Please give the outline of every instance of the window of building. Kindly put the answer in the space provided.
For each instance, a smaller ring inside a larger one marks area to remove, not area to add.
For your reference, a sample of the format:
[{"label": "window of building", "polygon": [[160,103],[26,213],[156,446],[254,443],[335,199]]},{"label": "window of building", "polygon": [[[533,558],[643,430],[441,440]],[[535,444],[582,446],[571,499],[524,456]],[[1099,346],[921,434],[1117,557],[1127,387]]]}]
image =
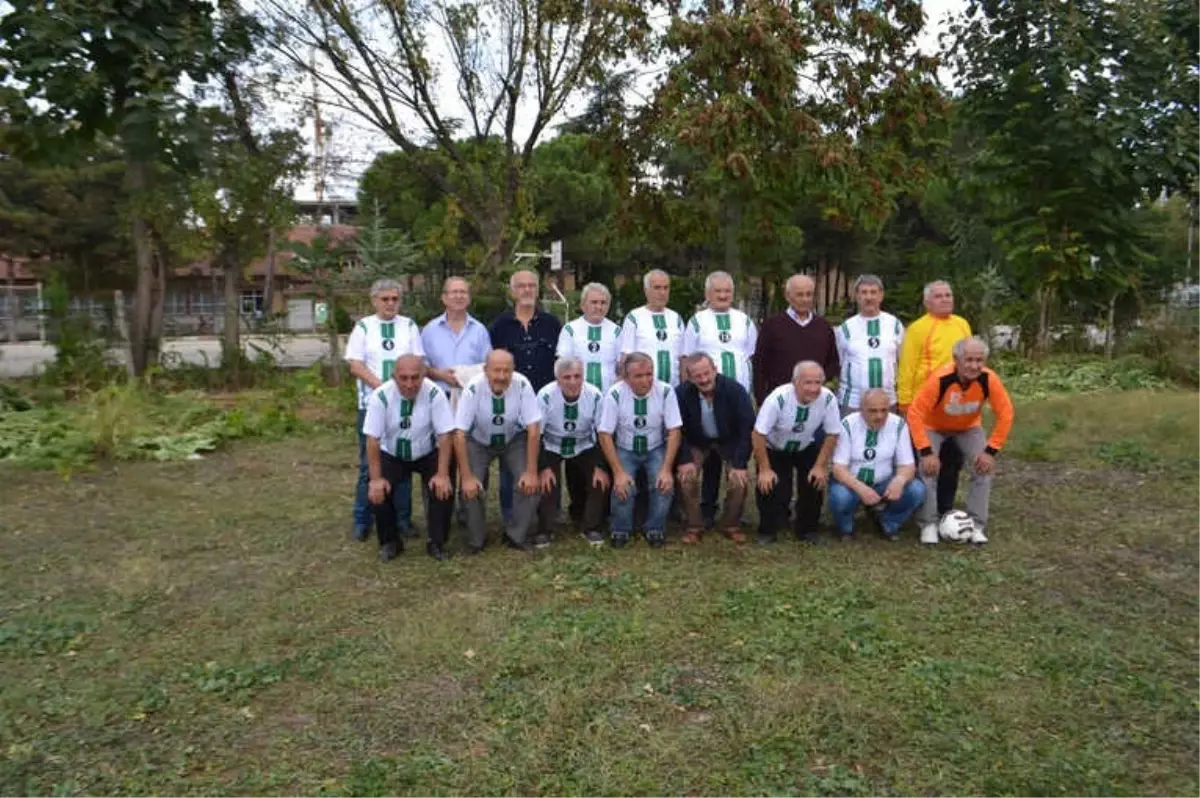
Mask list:
[{"label": "window of building", "polygon": [[252,289],[241,292],[240,303],[240,308],[241,314],[249,316],[256,315],[262,312],[264,308],[264,293],[263,289]]},{"label": "window of building", "polygon": [[220,305],[218,296],[214,293],[210,291],[200,290],[193,290],[191,294],[190,309],[192,314],[197,315],[216,315],[220,310]]}]

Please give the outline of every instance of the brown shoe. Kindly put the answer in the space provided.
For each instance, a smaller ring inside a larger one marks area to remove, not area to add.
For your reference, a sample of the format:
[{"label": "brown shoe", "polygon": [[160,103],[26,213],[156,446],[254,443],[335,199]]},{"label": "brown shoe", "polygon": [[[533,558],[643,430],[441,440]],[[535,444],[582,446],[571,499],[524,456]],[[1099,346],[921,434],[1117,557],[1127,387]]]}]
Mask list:
[{"label": "brown shoe", "polygon": [[695,545],[700,543],[701,537],[700,532],[692,530],[688,532],[681,538],[680,543],[687,545]]},{"label": "brown shoe", "polygon": [[741,544],[745,542],[746,538],[744,534],[739,529],[735,528],[733,529],[725,530],[723,534],[728,539],[737,544]]}]

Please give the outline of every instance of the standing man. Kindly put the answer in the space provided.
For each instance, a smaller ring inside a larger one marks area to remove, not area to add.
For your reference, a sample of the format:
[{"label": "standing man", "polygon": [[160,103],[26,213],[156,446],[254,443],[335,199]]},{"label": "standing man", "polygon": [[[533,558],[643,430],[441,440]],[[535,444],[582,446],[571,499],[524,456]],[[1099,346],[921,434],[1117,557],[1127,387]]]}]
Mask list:
[{"label": "standing man", "polygon": [[[406,354],[424,355],[419,329],[413,320],[398,314],[400,299],[400,284],[394,280],[380,279],[371,286],[370,295],[376,314],[359,319],[348,340],[344,358],[349,364],[350,372],[357,380],[358,392],[359,470],[353,512],[353,537],[362,543],[368,540],[373,514],[368,499],[368,467],[366,457],[366,437],[362,431],[368,396],[392,377],[397,358]],[[411,482],[405,479],[397,482],[393,495],[399,529],[406,534],[411,528]]]},{"label": "standing man", "polygon": [[[996,456],[1003,447],[1012,426],[1014,415],[1012,403],[998,375],[986,365],[989,347],[981,337],[975,336],[957,341],[952,348],[953,363],[936,370],[918,391],[907,414],[913,442],[920,456],[920,470],[925,482],[926,494],[920,514],[922,544],[938,543],[937,478],[941,464],[937,453],[946,439],[954,439],[971,469],[971,476],[966,508],[976,524],[969,542],[980,544],[987,543],[986,527],[988,522],[991,483]],[[989,403],[996,418],[990,437],[983,431],[981,420],[984,403]]]},{"label": "standing man", "polygon": [[621,327],[606,317],[611,304],[611,294],[608,288],[599,283],[589,283],[582,288],[580,304],[583,315],[563,326],[557,344],[556,358],[578,358],[585,364],[585,381],[603,393],[615,382],[620,354],[620,343]]},{"label": "standing man", "polygon": [[905,421],[899,416],[889,412],[889,396],[882,388],[870,388],[863,395],[860,410],[844,418],[833,460],[834,483],[830,486],[829,497],[833,518],[844,541],[854,537],[854,513],[860,503],[876,514],[881,533],[889,541],[898,540],[899,528],[924,501],[925,486],[916,476],[911,439]]},{"label": "standing man", "polygon": [[790,382],[782,384],[769,393],[760,406],[752,435],[753,448],[758,466],[757,484],[760,519],[758,542],[764,544],[776,543],[778,530],[788,519],[794,486],[798,497],[794,522],[796,539],[810,543],[819,543],[818,526],[822,505],[822,493],[827,484],[830,460],[840,432],[840,416],[835,396],[823,385],[826,375],[821,365],[814,361],[801,361],[793,367]]},{"label": "standing man", "polygon": [[705,295],[709,306],[695,315],[688,323],[685,329],[682,350],[683,355],[708,354],[722,375],[736,380],[748,393],[753,390],[751,361],[757,344],[757,329],[752,320],[743,312],[733,308],[734,286],[732,277],[724,271],[717,271],[708,275],[705,282]]},{"label": "standing man", "polygon": [[596,426],[599,420],[603,394],[594,386],[584,381],[584,363],[577,356],[557,359],[555,366],[556,380],[537,393],[542,416],[542,449],[539,464],[541,498],[538,510],[538,532],[534,546],[545,547],[551,542],[551,528],[556,519],[555,488],[563,478],[563,469],[571,500],[569,511],[572,522],[581,526],[584,537],[593,545],[601,545],[604,539],[601,531],[609,480],[596,439]]},{"label": "standing man", "polygon": [[534,390],[524,375],[514,373],[513,356],[505,350],[493,350],[486,359],[484,373],[469,381],[460,399],[455,418],[455,449],[462,494],[467,503],[468,554],[478,554],[486,544],[485,508],[487,475],[493,460],[500,459],[500,472],[515,480],[519,493],[515,502],[511,519],[505,522],[504,543],[520,550],[531,550],[527,536],[537,510],[538,476],[537,470],[540,447],[541,414]]},{"label": "standing man", "polygon": [[681,542],[688,544],[699,543],[704,527],[700,504],[700,480],[699,467],[711,454],[725,464],[728,485],[722,516],[717,526],[726,537],[739,544],[746,539],[740,528],[743,508],[749,483],[748,462],[751,451],[750,436],[755,417],[749,394],[735,380],[718,373],[711,358],[703,352],[684,361],[689,379],[676,388],[682,424],[683,443],[678,471],[681,485],[682,501],[687,519],[687,530]]},{"label": "standing man", "polygon": [[[513,309],[500,314],[492,324],[489,331],[492,345],[495,349],[504,349],[512,354],[516,371],[529,381],[535,392],[553,381],[553,368],[562,325],[556,316],[541,310],[539,303],[539,277],[534,271],[522,270],[512,274],[509,283],[510,296],[514,305]],[[513,483],[502,468],[499,492],[502,513],[506,523],[512,518]]]},{"label": "standing man", "polygon": [[680,361],[684,328],[683,321],[679,314],[667,307],[670,293],[670,276],[665,272],[656,268],[643,276],[643,286],[646,304],[628,313],[621,327],[620,344],[620,354],[623,359],[636,351],[652,356],[655,366],[655,379],[675,387],[680,381]]},{"label": "standing man", "polygon": [[492,346],[487,328],[467,312],[471,299],[469,282],[461,277],[451,277],[445,280],[441,297],[445,312],[431,321],[420,332],[429,374],[447,394],[453,389],[461,390],[466,380],[460,380],[454,368],[464,366],[482,366]]},{"label": "standing man", "polygon": [[868,389],[881,388],[888,394],[890,406],[897,402],[896,386],[897,360],[904,338],[904,327],[897,318],[881,310],[884,294],[883,283],[876,275],[864,274],[856,279],[854,286],[859,312],[837,327],[836,337],[841,369],[839,396],[843,416],[860,408],[862,394]]},{"label": "standing man", "polygon": [[392,379],[370,394],[364,421],[369,475],[368,498],[373,506],[380,548],[379,559],[385,562],[396,557],[404,547],[398,533],[395,507],[387,496],[402,482],[411,485],[411,474],[420,474],[429,499],[427,518],[428,532],[427,553],[439,561],[446,559],[445,545],[448,533],[453,496],[453,482],[450,470],[454,423],[448,399],[442,390],[426,377],[423,359],[417,355],[404,355],[396,361]]},{"label": "standing man", "polygon": [[639,472],[645,472],[650,500],[644,535],[651,548],[665,545],[665,527],[674,487],[673,468],[680,444],[681,419],[675,393],[668,384],[654,379],[655,364],[648,354],[634,351],[623,363],[623,378],[605,396],[597,429],[600,446],[613,474],[611,509],[612,513],[611,544],[618,549],[627,545],[632,535],[634,498],[636,494],[635,480]]},{"label": "standing man", "polygon": [[834,330],[825,319],[814,311],[815,283],[808,275],[794,275],[786,282],[785,293],[789,306],[785,312],[777,314],[765,320],[758,338],[753,360],[754,395],[758,405],[762,406],[768,394],[780,386],[792,381],[795,364],[802,361],[812,361],[822,366],[826,375],[839,375],[840,363]]},{"label": "standing man", "polygon": [[[933,371],[953,362],[952,347],[960,340],[971,337],[972,331],[968,322],[954,313],[954,297],[950,284],[944,281],[935,281],[926,285],[923,290],[924,305],[927,312],[907,328],[899,359],[897,394],[900,414],[905,415],[917,392]],[[953,439],[948,439],[943,444],[939,454],[941,465],[938,476],[937,501],[939,516],[953,510],[959,475],[963,464],[962,454]]]}]

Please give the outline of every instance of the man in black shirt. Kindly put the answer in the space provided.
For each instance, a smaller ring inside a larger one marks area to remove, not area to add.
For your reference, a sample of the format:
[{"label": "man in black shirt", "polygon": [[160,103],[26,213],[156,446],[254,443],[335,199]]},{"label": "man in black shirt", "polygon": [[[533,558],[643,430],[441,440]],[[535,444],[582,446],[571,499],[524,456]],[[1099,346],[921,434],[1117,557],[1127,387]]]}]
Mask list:
[{"label": "man in black shirt", "polygon": [[[515,370],[530,381],[535,392],[554,380],[554,366],[557,344],[562,325],[557,317],[542,310],[539,305],[539,278],[535,272],[524,270],[513,273],[508,284],[514,307],[498,316],[489,329],[492,347],[509,351],[515,360]],[[501,470],[500,495],[502,513],[506,521],[511,517],[513,489],[511,477]]]}]

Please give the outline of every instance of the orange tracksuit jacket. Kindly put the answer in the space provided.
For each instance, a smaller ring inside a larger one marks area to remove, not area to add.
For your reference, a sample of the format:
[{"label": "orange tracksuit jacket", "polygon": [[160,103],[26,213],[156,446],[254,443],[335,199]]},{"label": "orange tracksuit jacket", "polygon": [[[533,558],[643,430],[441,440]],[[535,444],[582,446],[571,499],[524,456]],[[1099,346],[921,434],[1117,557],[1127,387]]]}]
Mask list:
[{"label": "orange tracksuit jacket", "polygon": [[933,453],[927,431],[960,432],[980,425],[984,403],[990,404],[996,419],[985,450],[994,456],[1003,446],[1011,429],[1014,416],[1013,406],[1000,378],[993,370],[985,367],[979,378],[965,385],[959,380],[955,365],[951,363],[933,371],[916,395],[908,411],[907,419],[914,445],[922,455]]}]

